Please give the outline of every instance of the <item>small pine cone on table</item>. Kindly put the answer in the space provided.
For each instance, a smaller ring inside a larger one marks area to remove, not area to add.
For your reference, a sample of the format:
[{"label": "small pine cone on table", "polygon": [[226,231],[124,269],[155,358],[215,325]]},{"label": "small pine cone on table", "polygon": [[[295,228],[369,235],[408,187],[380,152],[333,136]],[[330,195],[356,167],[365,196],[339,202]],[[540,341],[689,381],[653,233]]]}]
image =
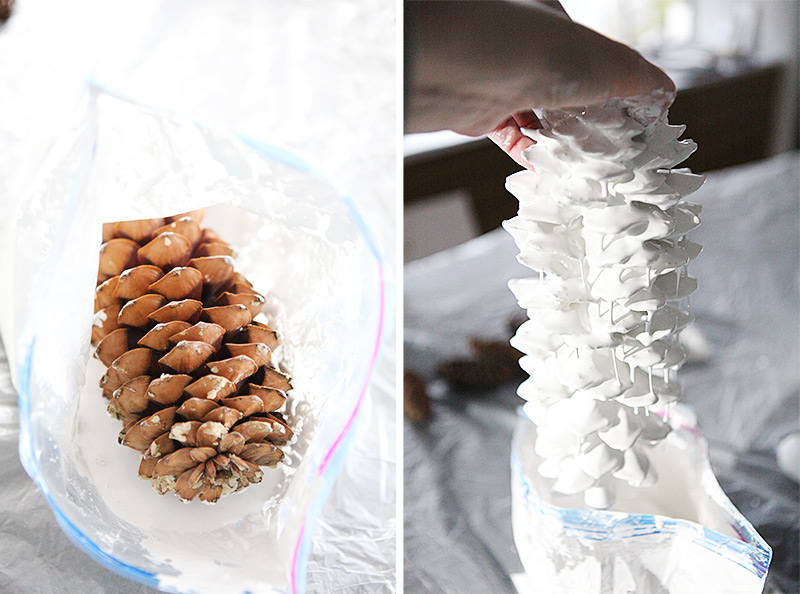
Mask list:
[{"label": "small pine cone on table", "polygon": [[96,345],[95,355],[108,369],[99,382],[110,413],[124,423],[118,442],[142,453],[138,476],[151,482],[158,493],[173,491],[180,499],[213,502],[262,479],[261,465],[274,467],[284,458],[280,447],[292,439],[293,433],[281,412],[291,380],[271,364],[272,351],[279,345],[279,336],[271,327],[254,319],[266,301],[234,267],[231,247],[210,229],[201,229],[202,210],[175,217],[121,222],[104,225],[97,282],[92,343]]}]

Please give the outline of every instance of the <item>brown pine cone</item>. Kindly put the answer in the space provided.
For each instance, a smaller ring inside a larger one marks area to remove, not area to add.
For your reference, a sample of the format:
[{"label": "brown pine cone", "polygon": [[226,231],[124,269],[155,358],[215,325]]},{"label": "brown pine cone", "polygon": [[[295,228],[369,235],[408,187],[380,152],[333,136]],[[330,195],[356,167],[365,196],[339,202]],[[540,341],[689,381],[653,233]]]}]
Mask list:
[{"label": "brown pine cone", "polygon": [[514,370],[519,370],[519,361],[523,354],[512,346],[507,340],[499,340],[485,339],[477,337],[471,337],[469,343],[470,349],[474,358],[488,364],[499,367],[508,368]]},{"label": "brown pine cone", "polygon": [[291,387],[290,378],[271,365],[271,353],[280,342],[276,331],[255,319],[266,301],[240,273],[235,272],[231,247],[209,229],[201,229],[202,210],[164,219],[127,221],[104,225],[98,273],[92,341],[97,346],[95,354],[108,368],[100,383],[110,413],[124,423],[118,442],[142,453],[138,476],[151,481],[157,493],[172,491],[183,500],[198,498],[211,503],[262,479],[261,465],[274,467],[284,458],[280,448],[294,436],[280,410]]},{"label": "brown pine cone", "polygon": [[518,377],[520,373],[517,368],[505,365],[497,365],[491,362],[480,359],[451,359],[440,362],[436,368],[436,375],[444,379],[457,388],[470,390],[481,389],[493,389]]},{"label": "brown pine cone", "polygon": [[0,0],[0,24],[4,24],[11,17],[15,1],[16,0]]},{"label": "brown pine cone", "polygon": [[[508,340],[498,340],[488,339],[472,336],[469,341],[471,358],[450,359],[440,362],[436,369],[436,375],[446,380],[456,387],[464,389],[490,389],[510,381],[524,377],[524,373],[518,363],[523,354],[511,346]],[[513,335],[524,320],[513,319],[508,322],[509,333]]]},{"label": "brown pine cone", "polygon": [[424,380],[417,374],[409,369],[404,369],[403,389],[404,401],[404,415],[410,420],[416,423],[424,423],[431,419],[431,409],[430,398],[427,392]]}]

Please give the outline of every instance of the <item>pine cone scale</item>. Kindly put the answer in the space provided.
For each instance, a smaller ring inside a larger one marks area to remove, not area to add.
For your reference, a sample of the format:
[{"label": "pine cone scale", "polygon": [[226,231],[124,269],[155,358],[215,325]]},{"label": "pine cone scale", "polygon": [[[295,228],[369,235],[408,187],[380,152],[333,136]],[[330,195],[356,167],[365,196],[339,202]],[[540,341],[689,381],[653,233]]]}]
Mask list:
[{"label": "pine cone scale", "polygon": [[171,348],[174,344],[170,339],[175,335],[182,332],[191,327],[189,323],[184,321],[176,320],[174,321],[157,324],[143,337],[136,344],[158,351],[166,351]]},{"label": "pine cone scale", "polygon": [[149,320],[156,323],[163,323],[176,320],[186,321],[191,324],[196,323],[200,318],[202,310],[202,302],[192,299],[186,299],[178,301],[172,301],[161,308],[155,311],[148,316]]}]

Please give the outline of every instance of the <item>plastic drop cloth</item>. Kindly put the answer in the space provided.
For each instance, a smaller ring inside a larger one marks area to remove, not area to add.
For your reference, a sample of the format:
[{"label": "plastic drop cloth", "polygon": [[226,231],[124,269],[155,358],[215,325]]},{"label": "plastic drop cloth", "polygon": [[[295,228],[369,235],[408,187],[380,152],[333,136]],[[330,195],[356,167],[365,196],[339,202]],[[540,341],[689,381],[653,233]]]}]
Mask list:
[{"label": "plastic drop cloth", "polygon": [[[57,142],[76,124],[89,78],[133,100],[211,124],[257,140],[288,147],[301,154],[354,200],[366,219],[385,263],[384,279],[393,279],[394,247],[395,3],[354,0],[328,5],[315,2],[264,2],[162,1],[105,3],[98,0],[81,0],[67,4],[53,0],[30,0],[18,3],[13,18],[0,32],[0,113],[7,114],[0,124],[0,212],[7,213],[25,191]],[[392,287],[389,282],[383,351],[349,444],[349,455],[322,509],[312,539],[307,577],[308,591],[394,591],[395,528],[394,369]],[[0,460],[2,464],[0,548],[5,552],[0,567],[0,591],[144,592],[153,590],[110,573],[69,543],[46,504],[18,462],[16,397],[5,367],[0,364]]]},{"label": "plastic drop cloth", "polygon": [[[692,308],[709,350],[696,346],[697,361],[680,370],[685,401],[696,410],[702,435],[709,441],[712,466],[726,494],[774,550],[766,592],[798,592],[798,530],[800,526],[800,491],[797,484],[778,470],[774,448],[783,436],[798,431],[800,415],[800,197],[798,190],[800,156],[792,152],[761,162],[712,173],[690,200],[703,205],[702,224],[691,236],[705,248],[689,269],[701,286],[692,298]],[[515,592],[509,575],[522,571],[511,532],[510,458],[512,433],[522,401],[516,396],[514,383],[481,393],[459,392],[438,381],[428,385],[435,398],[432,421],[427,427],[404,423],[405,586],[406,592]],[[515,260],[517,249],[508,233],[497,230],[450,250],[405,266],[405,365],[431,379],[436,361],[466,354],[468,336],[504,337],[507,320],[521,312],[505,283],[527,273]]]}]

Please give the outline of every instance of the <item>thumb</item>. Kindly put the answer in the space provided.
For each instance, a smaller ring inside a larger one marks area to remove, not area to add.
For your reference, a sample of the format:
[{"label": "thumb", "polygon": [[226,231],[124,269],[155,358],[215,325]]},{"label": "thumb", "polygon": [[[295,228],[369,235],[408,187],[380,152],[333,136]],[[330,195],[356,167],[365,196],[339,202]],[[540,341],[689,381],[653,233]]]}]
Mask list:
[{"label": "thumb", "polygon": [[544,48],[544,42],[537,44],[537,51],[547,54],[546,60],[549,67],[551,84],[539,86],[538,108],[580,107],[600,103],[611,97],[627,97],[650,95],[657,98],[667,107],[674,100],[675,86],[672,80],[661,70],[630,47],[612,40],[579,24],[562,19],[558,22],[552,22],[550,26],[561,29],[557,36],[564,42]]}]

